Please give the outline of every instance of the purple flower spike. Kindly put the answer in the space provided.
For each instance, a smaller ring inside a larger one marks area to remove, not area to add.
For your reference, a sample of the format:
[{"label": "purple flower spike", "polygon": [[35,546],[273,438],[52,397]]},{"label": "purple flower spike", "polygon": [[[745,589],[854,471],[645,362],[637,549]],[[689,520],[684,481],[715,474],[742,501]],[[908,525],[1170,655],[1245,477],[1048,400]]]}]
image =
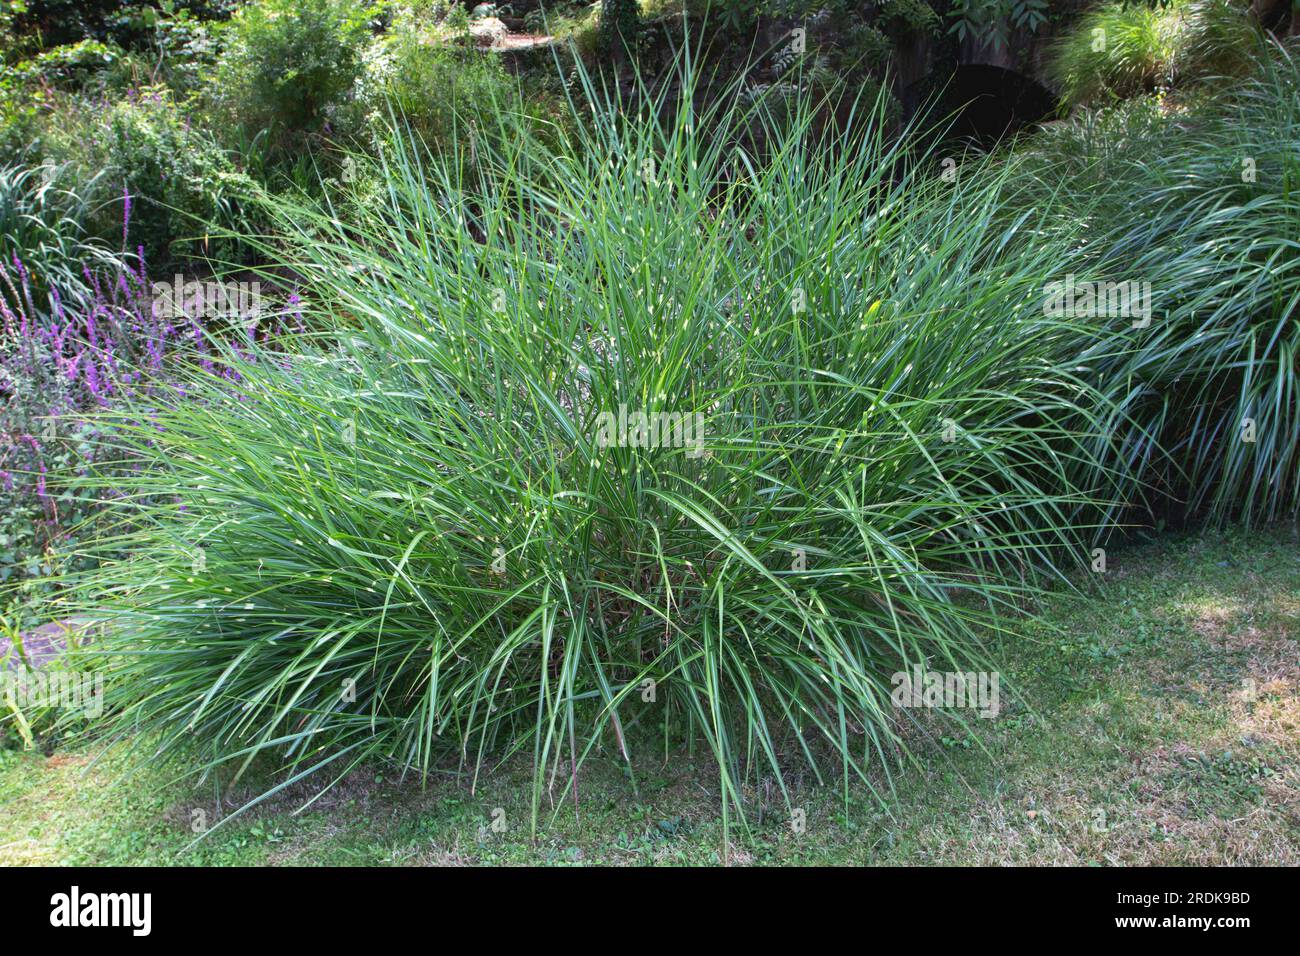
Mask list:
[{"label": "purple flower spike", "polygon": [[123,211],[123,249],[127,249],[129,227],[132,205],[131,195],[126,184],[124,184],[123,195],[124,204]]}]

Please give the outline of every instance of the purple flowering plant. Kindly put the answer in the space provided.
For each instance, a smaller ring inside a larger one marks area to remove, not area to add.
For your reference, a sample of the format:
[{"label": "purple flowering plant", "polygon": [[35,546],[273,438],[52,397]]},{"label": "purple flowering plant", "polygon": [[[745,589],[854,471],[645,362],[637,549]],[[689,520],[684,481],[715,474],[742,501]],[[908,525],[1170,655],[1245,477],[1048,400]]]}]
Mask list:
[{"label": "purple flowering plant", "polygon": [[[90,294],[65,301],[56,282],[44,287],[17,253],[0,262],[0,331],[0,589],[17,587],[28,590],[77,564],[76,544],[86,534],[94,531],[104,497],[116,493],[104,477],[140,468],[113,443],[112,429],[123,423],[148,423],[151,408],[188,398],[183,380],[190,374],[216,375],[235,388],[240,373],[221,359],[214,335],[231,340],[231,354],[242,359],[249,353],[239,340],[278,340],[303,328],[296,294],[266,322],[239,328],[209,321],[190,310],[161,307],[148,274],[143,246],[120,257],[115,270],[84,265],[81,278]],[[123,190],[123,243],[129,236],[133,195]]]}]

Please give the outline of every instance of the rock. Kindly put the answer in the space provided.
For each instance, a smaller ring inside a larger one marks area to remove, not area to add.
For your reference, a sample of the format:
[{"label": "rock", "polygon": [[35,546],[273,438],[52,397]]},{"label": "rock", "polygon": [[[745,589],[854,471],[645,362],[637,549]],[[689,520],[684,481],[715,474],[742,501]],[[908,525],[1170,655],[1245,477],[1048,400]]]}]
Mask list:
[{"label": "rock", "polygon": [[[26,661],[31,667],[39,669],[62,654],[70,633],[82,629],[83,623],[72,620],[49,622],[21,635],[22,646]],[[24,666],[24,662],[17,649],[8,639],[0,637],[0,669],[18,670]]]},{"label": "rock", "polygon": [[494,47],[503,45],[509,31],[505,25],[498,17],[488,17],[471,23],[469,29],[478,47]]}]

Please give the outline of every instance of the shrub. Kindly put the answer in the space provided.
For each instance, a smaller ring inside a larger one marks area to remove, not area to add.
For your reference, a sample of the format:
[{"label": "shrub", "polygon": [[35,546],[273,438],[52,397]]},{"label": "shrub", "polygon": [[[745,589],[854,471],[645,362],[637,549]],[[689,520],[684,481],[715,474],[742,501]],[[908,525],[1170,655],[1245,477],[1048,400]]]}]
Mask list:
[{"label": "shrub", "polygon": [[985,37],[992,35],[996,45],[1005,46],[1007,39],[1007,27],[1026,30],[1031,33],[1036,31],[1047,21],[1048,7],[1046,0],[954,0],[947,16],[951,22],[947,31],[961,41],[971,37]]},{"label": "shrub", "polygon": [[25,157],[39,161],[39,157],[32,156],[31,144],[37,137],[41,119],[40,111],[35,103],[21,90],[0,81],[0,163],[14,163]]},{"label": "shrub", "polygon": [[397,116],[431,147],[444,148],[454,144],[457,120],[474,113],[484,114],[499,102],[502,93],[513,89],[498,62],[475,51],[462,51],[430,45],[419,32],[400,27],[375,45],[367,54],[365,72],[359,83],[354,107],[364,115],[356,127],[365,131],[371,143],[385,138],[393,116]]},{"label": "shrub", "polygon": [[131,62],[130,57],[118,47],[93,40],[83,40],[78,42],[52,48],[16,65],[6,79],[6,83],[24,84],[29,88],[49,88],[67,91],[82,91],[97,85],[101,92],[107,87],[124,86]]},{"label": "shrub", "polygon": [[879,13],[884,22],[892,28],[907,33],[935,33],[939,29],[940,21],[932,8],[923,0],[880,0]]},{"label": "shrub", "polygon": [[25,0],[5,6],[16,8],[10,26],[20,43],[20,50],[28,54],[37,48],[94,40],[134,49],[144,46],[155,28],[171,14],[202,19],[220,19],[227,16],[239,0],[169,0],[163,3],[142,3],[135,0]]},{"label": "shrub", "polygon": [[8,67],[0,81],[0,163],[39,163],[43,155],[43,135],[53,116],[56,126],[69,102],[82,105],[72,94],[100,97],[118,95],[129,86],[137,66],[131,57],[115,46],[89,40],[50,49]]},{"label": "shrub", "polygon": [[181,99],[198,98],[210,87],[221,53],[224,35],[219,25],[187,15],[179,14],[160,20],[155,31],[151,51],[156,57],[169,88]]},{"label": "shrub", "polygon": [[134,5],[122,0],[25,0],[14,13],[13,28],[15,34],[30,38],[44,46],[54,46],[75,43],[84,39],[97,40],[111,39],[112,26],[120,22],[123,27],[127,23],[119,20]]},{"label": "shrub", "polygon": [[227,230],[255,230],[247,198],[256,188],[236,171],[229,158],[208,132],[192,123],[164,88],[138,90],[119,101],[92,106],[74,100],[60,114],[62,121],[51,124],[44,143],[47,154],[72,165],[85,182],[96,182],[102,189],[88,226],[93,233],[125,250],[143,245],[147,261],[161,270],[192,255],[205,255],[221,261],[239,261],[244,253],[238,243],[225,238]]},{"label": "shrub", "polygon": [[496,58],[484,56],[480,51],[431,45],[422,31],[409,21],[397,22],[391,32],[367,50],[364,70],[350,106],[340,114],[339,138],[357,140],[367,153],[374,155],[388,142],[395,119],[405,134],[430,152],[457,154],[466,161],[466,174],[472,174],[473,157],[480,137],[494,135],[503,122],[526,121],[538,127],[554,124],[546,98],[525,93]]},{"label": "shrub", "polygon": [[220,101],[230,121],[244,128],[250,136],[264,130],[270,135],[266,146],[282,157],[303,146],[310,136],[322,130],[332,112],[350,92],[360,72],[362,51],[369,37],[368,18],[374,14],[370,6],[357,7],[342,0],[262,0],[242,6],[230,22],[226,49],[221,58],[216,84]]}]

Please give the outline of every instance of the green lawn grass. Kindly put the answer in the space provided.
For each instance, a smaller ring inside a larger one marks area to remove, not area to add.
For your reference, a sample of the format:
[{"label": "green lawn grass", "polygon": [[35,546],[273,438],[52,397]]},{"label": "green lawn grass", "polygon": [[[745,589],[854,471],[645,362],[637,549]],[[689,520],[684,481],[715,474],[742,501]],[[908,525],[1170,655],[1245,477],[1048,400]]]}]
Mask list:
[{"label": "green lawn grass", "polygon": [[[102,754],[80,747],[52,753],[0,749],[0,864],[417,865],[440,864],[1003,864],[1298,864],[1300,859],[1300,552],[1292,530],[1264,534],[1167,538],[1109,554],[1107,573],[1080,583],[1084,595],[1059,594],[1047,608],[1046,625],[1027,626],[1005,638],[1004,658],[1018,662],[1004,677],[1017,685],[997,720],[973,721],[969,734],[942,723],[908,730],[920,766],[894,774],[898,795],[883,806],[866,787],[853,788],[847,810],[839,788],[793,777],[807,825],[798,834],[775,784],[745,795],[763,810],[746,833],[733,826],[724,848],[716,767],[703,755],[678,754],[638,766],[636,791],[612,755],[591,760],[580,777],[579,808],[564,801],[534,841],[528,824],[531,769],[524,763],[487,776],[472,794],[468,781],[449,775],[423,789],[375,767],[357,772],[301,813],[294,813],[316,790],[299,785],[217,829],[192,847],[194,821],[222,817],[217,791],[174,782],[179,765],[146,764],[121,745]],[[246,792],[225,794],[225,812],[261,791],[251,782]]]}]

